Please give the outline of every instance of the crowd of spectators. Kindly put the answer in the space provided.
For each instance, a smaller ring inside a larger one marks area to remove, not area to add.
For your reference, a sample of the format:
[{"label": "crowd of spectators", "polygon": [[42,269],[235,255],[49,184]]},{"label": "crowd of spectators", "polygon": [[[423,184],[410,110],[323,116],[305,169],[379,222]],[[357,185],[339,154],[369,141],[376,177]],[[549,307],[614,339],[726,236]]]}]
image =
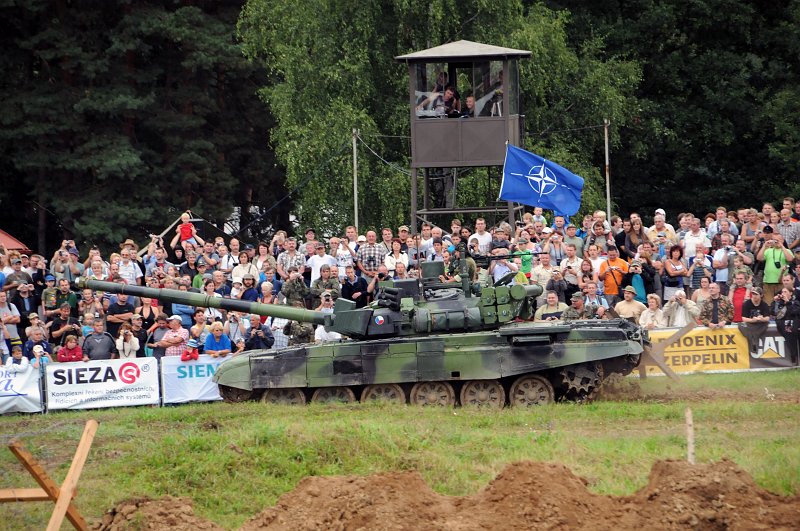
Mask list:
[{"label": "crowd of spectators", "polygon": [[292,344],[339,339],[339,335],[308,324],[268,317],[76,288],[75,282],[82,278],[186,291],[267,304],[286,304],[331,313],[337,297],[344,297],[363,307],[372,301],[384,281],[416,278],[422,261],[443,261],[442,282],[461,282],[461,249],[467,249],[467,271],[472,281],[487,287],[501,278],[513,277],[513,283],[535,283],[543,287],[534,319],[538,321],[622,317],[648,328],[679,327],[693,321],[713,329],[737,322],[754,350],[770,319],[775,320],[795,357],[800,317],[800,201],[785,197],[779,210],[767,202],[760,208],[729,210],[721,206],[701,219],[690,213],[678,214],[670,225],[662,208],[655,211],[649,227],[637,212],[607,220],[604,211],[585,216],[575,225],[561,215],[548,219],[538,207],[512,226],[504,222],[490,228],[482,217],[469,226],[454,218],[448,230],[425,222],[416,236],[405,225],[359,234],[354,225],[322,241],[311,228],[298,240],[279,229],[270,240],[252,244],[220,237],[204,242],[185,213],[168,246],[163,238],[153,235],[141,251],[132,238],[120,243],[119,250],[105,257],[98,248],[80,250],[72,240],[64,240],[49,260],[38,254],[26,255],[0,248],[0,350],[5,364],[17,371],[25,363],[41,367],[49,361],[72,362],[114,358],[179,356],[188,361],[201,353],[223,357],[249,350],[275,348]]}]

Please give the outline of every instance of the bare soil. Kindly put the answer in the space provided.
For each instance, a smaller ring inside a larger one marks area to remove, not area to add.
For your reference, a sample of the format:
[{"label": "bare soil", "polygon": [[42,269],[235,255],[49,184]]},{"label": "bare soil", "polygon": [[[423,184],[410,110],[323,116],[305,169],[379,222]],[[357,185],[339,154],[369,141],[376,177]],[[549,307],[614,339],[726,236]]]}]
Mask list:
[{"label": "bare soil", "polygon": [[[267,508],[244,524],[240,530],[353,530],[360,529],[405,530],[426,528],[449,530],[511,529],[663,530],[682,529],[722,530],[797,529],[797,517],[800,512],[800,496],[784,497],[759,488],[748,474],[728,459],[712,464],[690,465],[684,462],[660,461],[653,466],[647,486],[630,497],[597,496],[586,489],[587,482],[562,465],[545,463],[522,462],[509,465],[484,489],[473,495],[461,497],[446,496],[433,492],[417,472],[394,472],[362,476],[307,477],[292,491],[282,496],[274,507]],[[149,529],[220,529],[217,525],[194,516],[190,500],[167,497],[157,500],[136,499],[123,502],[109,512],[93,528],[102,530]]]}]

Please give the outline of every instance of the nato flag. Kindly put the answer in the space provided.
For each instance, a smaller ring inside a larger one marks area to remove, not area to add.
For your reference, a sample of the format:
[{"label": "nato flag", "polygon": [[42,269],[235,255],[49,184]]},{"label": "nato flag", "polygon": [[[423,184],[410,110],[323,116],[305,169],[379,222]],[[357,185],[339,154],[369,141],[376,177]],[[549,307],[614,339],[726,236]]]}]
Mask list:
[{"label": "nato flag", "polygon": [[503,177],[499,199],[553,210],[560,214],[573,215],[579,210],[584,179],[556,164],[537,155],[508,144],[503,170]]}]

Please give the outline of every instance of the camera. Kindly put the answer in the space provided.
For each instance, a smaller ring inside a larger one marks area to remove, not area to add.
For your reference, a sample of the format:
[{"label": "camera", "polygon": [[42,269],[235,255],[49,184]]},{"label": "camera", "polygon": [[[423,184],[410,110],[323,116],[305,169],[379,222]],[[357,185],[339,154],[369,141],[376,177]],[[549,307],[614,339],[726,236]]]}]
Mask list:
[{"label": "camera", "polygon": [[386,277],[386,274],[381,272],[377,274],[377,277],[382,280],[383,279]]}]

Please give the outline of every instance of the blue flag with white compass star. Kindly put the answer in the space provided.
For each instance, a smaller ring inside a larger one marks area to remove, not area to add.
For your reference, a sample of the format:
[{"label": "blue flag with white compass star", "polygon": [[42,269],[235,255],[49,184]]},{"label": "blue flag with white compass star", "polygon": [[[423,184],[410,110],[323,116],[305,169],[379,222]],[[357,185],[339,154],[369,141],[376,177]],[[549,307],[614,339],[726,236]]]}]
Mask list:
[{"label": "blue flag with white compass star", "polygon": [[503,177],[499,199],[554,210],[557,214],[570,215],[577,213],[580,207],[584,179],[555,163],[535,154],[508,144],[503,169]]}]

